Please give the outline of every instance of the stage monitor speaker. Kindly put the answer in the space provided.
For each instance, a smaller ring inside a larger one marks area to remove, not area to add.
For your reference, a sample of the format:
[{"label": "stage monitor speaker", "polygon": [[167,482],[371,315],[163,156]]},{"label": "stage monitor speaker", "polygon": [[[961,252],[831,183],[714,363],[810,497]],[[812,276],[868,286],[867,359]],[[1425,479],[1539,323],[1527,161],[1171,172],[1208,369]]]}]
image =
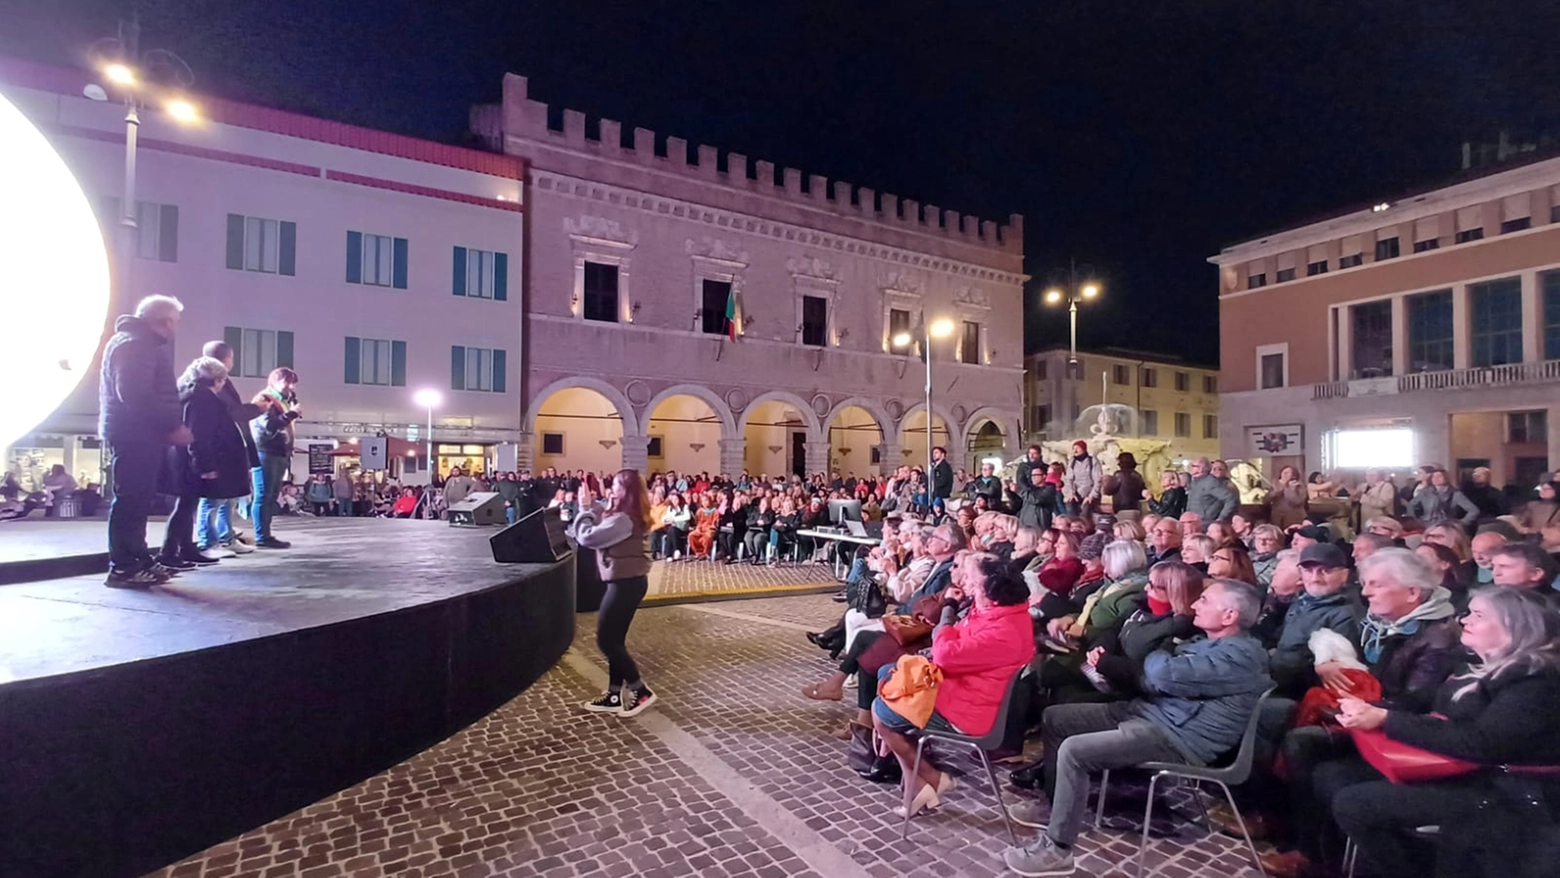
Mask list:
[{"label": "stage monitor speaker", "polygon": [[453,526],[482,526],[497,525],[505,523],[504,502],[499,493],[489,492],[476,492],[469,495],[463,500],[448,507],[448,521]]},{"label": "stage monitor speaker", "polygon": [[494,560],[503,563],[552,563],[566,557],[572,550],[558,509],[553,508],[537,510],[489,538]]}]

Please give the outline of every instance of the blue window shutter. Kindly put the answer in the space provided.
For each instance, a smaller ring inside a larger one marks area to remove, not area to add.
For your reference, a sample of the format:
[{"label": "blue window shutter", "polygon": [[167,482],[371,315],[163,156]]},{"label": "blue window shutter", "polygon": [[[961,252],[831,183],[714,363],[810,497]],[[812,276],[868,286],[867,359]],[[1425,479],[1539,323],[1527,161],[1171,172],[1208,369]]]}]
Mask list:
[{"label": "blue window shutter", "polygon": [[406,341],[392,341],[391,386],[406,386],[406,365],[407,345]]},{"label": "blue window shutter", "polygon": [[227,217],[226,268],[242,270],[244,266],[244,250],[245,216],[229,213]]},{"label": "blue window shutter", "polygon": [[361,283],[362,249],[362,233],[348,230],[347,235],[346,260],[346,282],[356,284]]},{"label": "blue window shutter", "polygon": [[159,261],[171,263],[177,262],[178,226],[178,208],[174,205],[161,205],[159,223]]},{"label": "blue window shutter", "polygon": [[506,351],[501,349],[494,349],[492,356],[492,366],[493,372],[491,384],[493,392],[505,393]]},{"label": "blue window shutter", "polygon": [[226,326],[224,330],[224,340],[231,349],[234,366],[232,374],[236,376],[241,374],[243,360],[242,351],[243,330],[239,327]]},{"label": "blue window shutter", "polygon": [[493,298],[497,301],[507,301],[507,253],[497,252],[494,256],[494,293]]},{"label": "blue window shutter", "polygon": [[455,390],[465,390],[465,368],[466,352],[464,346],[452,346],[451,375],[451,387]]},{"label": "blue window shutter", "polygon": [[277,331],[276,336],[276,366],[293,368],[294,333],[290,331]]},{"label": "blue window shutter", "polygon": [[344,381],[348,384],[360,384],[360,339],[356,337],[346,337],[345,344],[345,374]]},{"label": "blue window shutter", "polygon": [[282,275],[295,276],[296,240],[296,223],[283,221],[279,223],[280,230],[279,261],[278,273]]},{"label": "blue window shutter", "polygon": [[466,261],[466,247],[454,247],[452,287],[454,296],[466,296],[466,276],[467,272]]},{"label": "blue window shutter", "polygon": [[393,245],[393,287],[397,289],[406,289],[408,285],[408,265],[409,243],[407,238],[395,238]]}]

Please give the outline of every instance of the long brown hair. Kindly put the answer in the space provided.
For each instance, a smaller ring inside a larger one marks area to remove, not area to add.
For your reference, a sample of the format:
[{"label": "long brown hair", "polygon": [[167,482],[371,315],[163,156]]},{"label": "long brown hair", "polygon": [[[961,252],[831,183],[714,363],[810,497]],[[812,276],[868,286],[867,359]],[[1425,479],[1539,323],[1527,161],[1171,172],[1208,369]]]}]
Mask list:
[{"label": "long brown hair", "polygon": [[636,523],[636,530],[648,530],[653,524],[650,520],[648,495],[641,475],[637,470],[624,468],[616,473],[614,481],[623,486],[623,495],[621,499],[613,498],[606,509],[610,513],[623,513]]}]

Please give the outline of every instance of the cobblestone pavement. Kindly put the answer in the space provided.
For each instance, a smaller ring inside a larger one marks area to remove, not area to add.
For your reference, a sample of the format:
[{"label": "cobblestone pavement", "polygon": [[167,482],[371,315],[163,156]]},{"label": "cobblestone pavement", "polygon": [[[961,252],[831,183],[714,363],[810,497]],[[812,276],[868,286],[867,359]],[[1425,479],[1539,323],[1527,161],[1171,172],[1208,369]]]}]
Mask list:
[{"label": "cobblestone pavement", "polygon": [[673,603],[697,599],[735,599],[759,595],[802,594],[836,590],[836,582],[830,566],[825,563],[807,564],[786,563],[775,566],[756,566],[742,562],[727,564],[699,559],[654,562],[650,576],[650,586],[646,599],[653,603]]},{"label": "cobblestone pavement", "polygon": [[[896,790],[861,781],[844,765],[844,745],[825,733],[847,717],[846,706],[809,702],[796,691],[828,670],[800,632],[830,623],[839,610],[827,597],[814,595],[646,609],[635,622],[629,644],[661,702],[630,721],[582,713],[576,705],[605,684],[603,665],[593,646],[594,620],[583,616],[574,652],[530,690],[450,740],[335,796],[153,874],[157,878],[234,878],[428,876],[735,876],[844,878],[1005,874],[1000,854],[1008,839],[976,763],[956,758],[951,767],[968,772],[939,810],[912,823],[910,841],[900,842]],[[1166,878],[1255,874],[1238,841],[1204,832],[1177,818],[1164,827],[1169,836],[1151,841],[1149,865]],[[1079,876],[1131,875],[1138,837],[1132,826],[1088,832],[1080,841]],[[1141,814],[1142,788],[1115,783],[1131,811]]]}]

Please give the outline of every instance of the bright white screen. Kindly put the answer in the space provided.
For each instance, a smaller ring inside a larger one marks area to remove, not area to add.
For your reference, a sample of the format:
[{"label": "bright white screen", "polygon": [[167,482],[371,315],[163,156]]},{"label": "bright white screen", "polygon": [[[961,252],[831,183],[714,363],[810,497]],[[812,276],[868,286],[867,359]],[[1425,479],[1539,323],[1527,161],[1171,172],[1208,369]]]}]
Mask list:
[{"label": "bright white screen", "polygon": [[1337,468],[1393,467],[1411,466],[1415,463],[1414,446],[1414,436],[1411,428],[1394,429],[1348,430],[1337,431],[1334,435]]},{"label": "bright white screen", "polygon": [[85,194],[67,166],[36,127],[5,97],[0,95],[0,306],[15,323],[0,344],[0,375],[8,376],[7,398],[0,410],[0,446],[6,446],[35,428],[59,406],[88,373],[101,337],[109,303],[108,263],[102,236]]}]

